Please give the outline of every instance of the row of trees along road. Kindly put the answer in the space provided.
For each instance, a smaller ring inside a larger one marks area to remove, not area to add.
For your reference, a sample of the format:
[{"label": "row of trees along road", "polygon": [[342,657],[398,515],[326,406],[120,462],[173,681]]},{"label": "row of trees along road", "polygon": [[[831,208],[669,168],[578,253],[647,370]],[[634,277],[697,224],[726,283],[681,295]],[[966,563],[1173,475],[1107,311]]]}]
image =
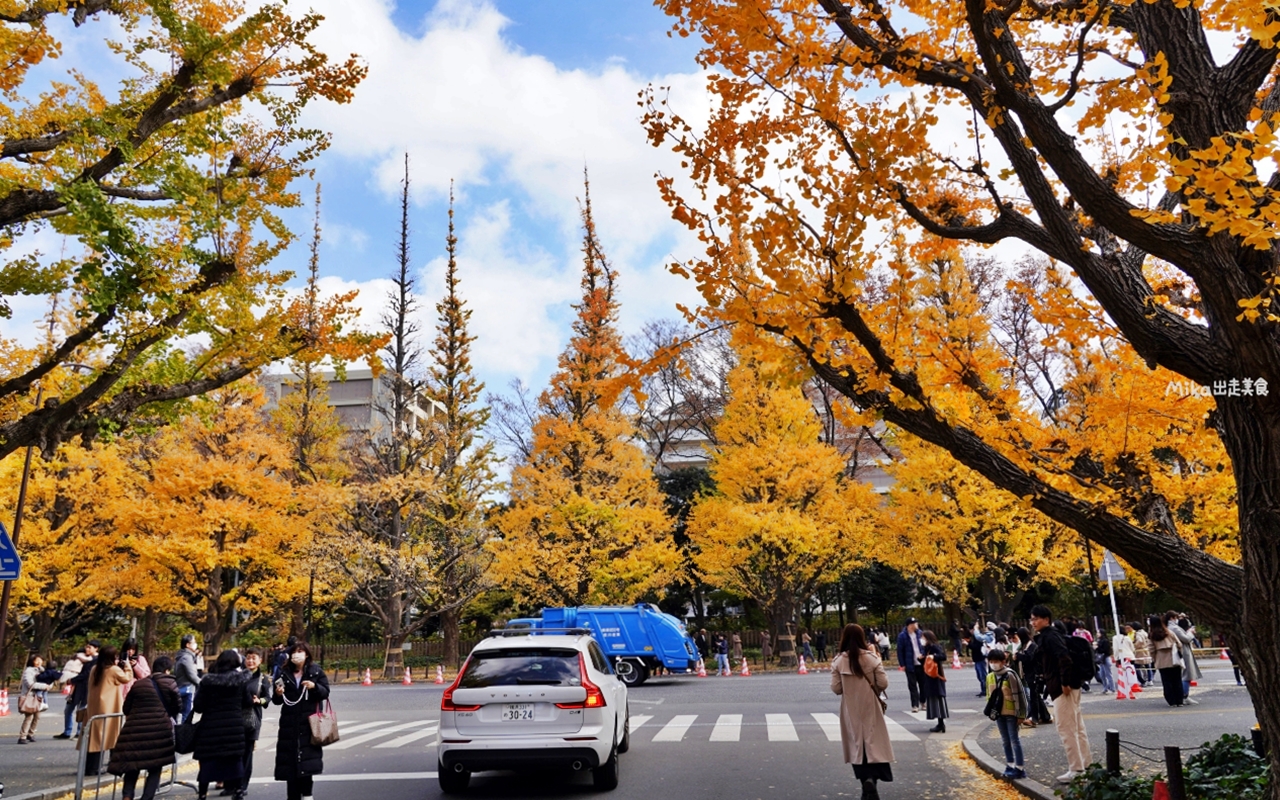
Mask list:
[{"label": "row of trees along road", "polygon": [[[646,124],[654,145],[673,148],[687,165],[694,189],[683,193],[667,175],[658,182],[675,215],[708,243],[704,256],[681,266],[720,315],[774,332],[853,403],[933,445],[1057,523],[1109,548],[1226,635],[1242,667],[1276,774],[1280,772],[1280,473],[1280,344],[1275,292],[1280,283],[1280,173],[1275,170],[1280,108],[1280,8],[1251,0],[1068,0],[934,3],[822,0],[661,0],[679,35],[699,37],[716,108],[696,131],[658,88],[649,93]],[[1036,321],[1066,323],[1063,339],[1098,362],[1088,419],[1035,409],[985,320],[933,315],[910,291],[920,265],[957,258],[957,247],[1014,242],[1043,256],[1042,275],[1069,268],[1068,292],[1048,293],[1033,311]],[[1205,473],[1228,474],[1234,485],[1234,527],[1202,538],[1175,495]],[[1144,417],[1154,435],[1122,435]],[[1154,421],[1163,415],[1174,436],[1167,443]],[[748,268],[737,255],[745,248],[757,257]],[[968,134],[955,144],[942,132]]]}]

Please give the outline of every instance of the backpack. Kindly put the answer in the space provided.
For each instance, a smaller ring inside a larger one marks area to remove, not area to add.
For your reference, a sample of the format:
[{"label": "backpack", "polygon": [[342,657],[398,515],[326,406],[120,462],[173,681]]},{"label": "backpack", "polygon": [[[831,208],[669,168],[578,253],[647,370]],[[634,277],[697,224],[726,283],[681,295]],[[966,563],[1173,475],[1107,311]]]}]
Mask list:
[{"label": "backpack", "polygon": [[1081,637],[1072,635],[1066,637],[1066,646],[1072,661],[1073,681],[1082,684],[1087,683],[1093,680],[1095,675],[1095,667],[1093,650],[1089,642]]}]

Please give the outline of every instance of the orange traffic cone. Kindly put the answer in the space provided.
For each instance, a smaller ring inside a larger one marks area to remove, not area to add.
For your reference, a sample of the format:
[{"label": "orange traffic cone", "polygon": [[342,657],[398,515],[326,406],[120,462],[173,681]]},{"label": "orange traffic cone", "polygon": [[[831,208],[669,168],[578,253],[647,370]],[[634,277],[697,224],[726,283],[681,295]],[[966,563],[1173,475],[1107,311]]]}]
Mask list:
[{"label": "orange traffic cone", "polygon": [[11,715],[8,692],[4,689],[0,689],[0,717]]},{"label": "orange traffic cone", "polygon": [[742,661],[742,665],[740,675],[744,677],[748,677],[751,676],[751,672],[750,672],[747,659],[744,657]]},{"label": "orange traffic cone", "polygon": [[404,672],[402,681],[402,685],[412,685],[412,681],[410,668],[406,666]]},{"label": "orange traffic cone", "polygon": [[798,674],[804,675],[808,673],[803,656],[800,656],[799,659]]},{"label": "orange traffic cone", "polygon": [[1198,681],[1193,680],[1189,682],[1190,687],[1194,687],[1198,686]]},{"label": "orange traffic cone", "polygon": [[951,664],[952,668],[957,670],[962,668],[962,666],[958,650],[953,650],[953,659]]},{"label": "orange traffic cone", "polygon": [[71,695],[72,689],[70,683],[64,683],[61,690],[61,694],[67,696]]},{"label": "orange traffic cone", "polygon": [[699,659],[697,669],[697,677],[703,678],[708,677],[708,675],[703,659]]},{"label": "orange traffic cone", "polygon": [[1152,800],[1170,800],[1170,795],[1165,781],[1159,780],[1154,781]]},{"label": "orange traffic cone", "polygon": [[1229,660],[1230,657],[1226,648],[1222,648],[1220,655],[1220,660]]},{"label": "orange traffic cone", "polygon": [[437,669],[435,678],[434,683],[438,685],[445,683],[443,667],[442,665],[437,665]]},{"label": "orange traffic cone", "polygon": [[371,669],[366,668],[360,685],[369,686],[373,683],[371,675]]}]

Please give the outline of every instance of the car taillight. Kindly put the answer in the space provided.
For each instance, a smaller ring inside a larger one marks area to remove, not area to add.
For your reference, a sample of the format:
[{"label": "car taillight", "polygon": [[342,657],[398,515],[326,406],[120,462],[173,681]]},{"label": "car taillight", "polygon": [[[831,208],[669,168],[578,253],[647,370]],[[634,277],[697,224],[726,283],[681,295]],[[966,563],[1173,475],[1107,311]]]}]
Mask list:
[{"label": "car taillight", "polygon": [[607,705],[604,696],[599,687],[589,680],[584,655],[579,652],[581,683],[587,694],[584,701],[572,703],[556,703],[557,708],[566,709],[601,708]]},{"label": "car taillight", "polygon": [[481,705],[456,705],[453,701],[453,692],[457,689],[462,677],[465,673],[467,666],[469,665],[470,657],[467,660],[463,665],[453,683],[444,690],[441,702],[441,711],[475,711],[480,709]]}]

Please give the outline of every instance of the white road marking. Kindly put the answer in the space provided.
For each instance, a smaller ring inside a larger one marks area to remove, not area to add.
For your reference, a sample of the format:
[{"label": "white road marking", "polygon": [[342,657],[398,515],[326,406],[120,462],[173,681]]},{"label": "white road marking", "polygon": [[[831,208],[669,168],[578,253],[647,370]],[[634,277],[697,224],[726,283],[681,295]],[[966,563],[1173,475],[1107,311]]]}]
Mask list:
[{"label": "white road marking", "polygon": [[833,742],[841,740],[840,725],[838,716],[833,713],[815,713],[810,714],[821,727],[825,734],[828,740]]},{"label": "white road marking", "polygon": [[716,742],[739,742],[743,716],[739,714],[721,714],[718,719],[711,733],[709,741]]},{"label": "white road marking", "polygon": [[[348,725],[340,725],[340,734],[344,735],[364,730],[378,726],[391,724],[393,720],[380,720],[376,721]],[[272,737],[270,741],[258,749],[259,752],[263,752],[268,751],[274,748],[278,742],[277,737]]]},{"label": "white road marking", "polygon": [[351,738],[342,737],[339,741],[326,747],[328,751],[348,749],[357,745],[394,733],[431,724],[437,724],[433,720],[419,720],[376,730]]},{"label": "white road marking", "polygon": [[[434,779],[438,776],[436,771],[429,772],[375,773],[340,774],[320,774],[313,777],[314,782],[382,781],[397,780],[415,780]],[[250,784],[266,784],[275,782],[274,778],[266,777],[251,778]]]},{"label": "white road marking", "polygon": [[899,723],[894,720],[887,715],[884,718],[888,728],[890,741],[919,741],[919,737],[912,733]]},{"label": "white road marking", "polygon": [[423,730],[408,734],[374,746],[375,749],[392,748],[397,748],[428,737],[438,734],[438,722],[432,721],[431,725]]},{"label": "white road marking", "polygon": [[800,741],[797,732],[788,714],[766,714],[766,722],[769,741]]},{"label": "white road marking", "polygon": [[657,742],[680,742],[689,728],[697,718],[697,715],[677,715],[655,735],[652,741]]},{"label": "white road marking", "polygon": [[630,731],[634,732],[649,721],[653,719],[653,715],[632,715],[630,718],[630,723],[629,727]]}]

